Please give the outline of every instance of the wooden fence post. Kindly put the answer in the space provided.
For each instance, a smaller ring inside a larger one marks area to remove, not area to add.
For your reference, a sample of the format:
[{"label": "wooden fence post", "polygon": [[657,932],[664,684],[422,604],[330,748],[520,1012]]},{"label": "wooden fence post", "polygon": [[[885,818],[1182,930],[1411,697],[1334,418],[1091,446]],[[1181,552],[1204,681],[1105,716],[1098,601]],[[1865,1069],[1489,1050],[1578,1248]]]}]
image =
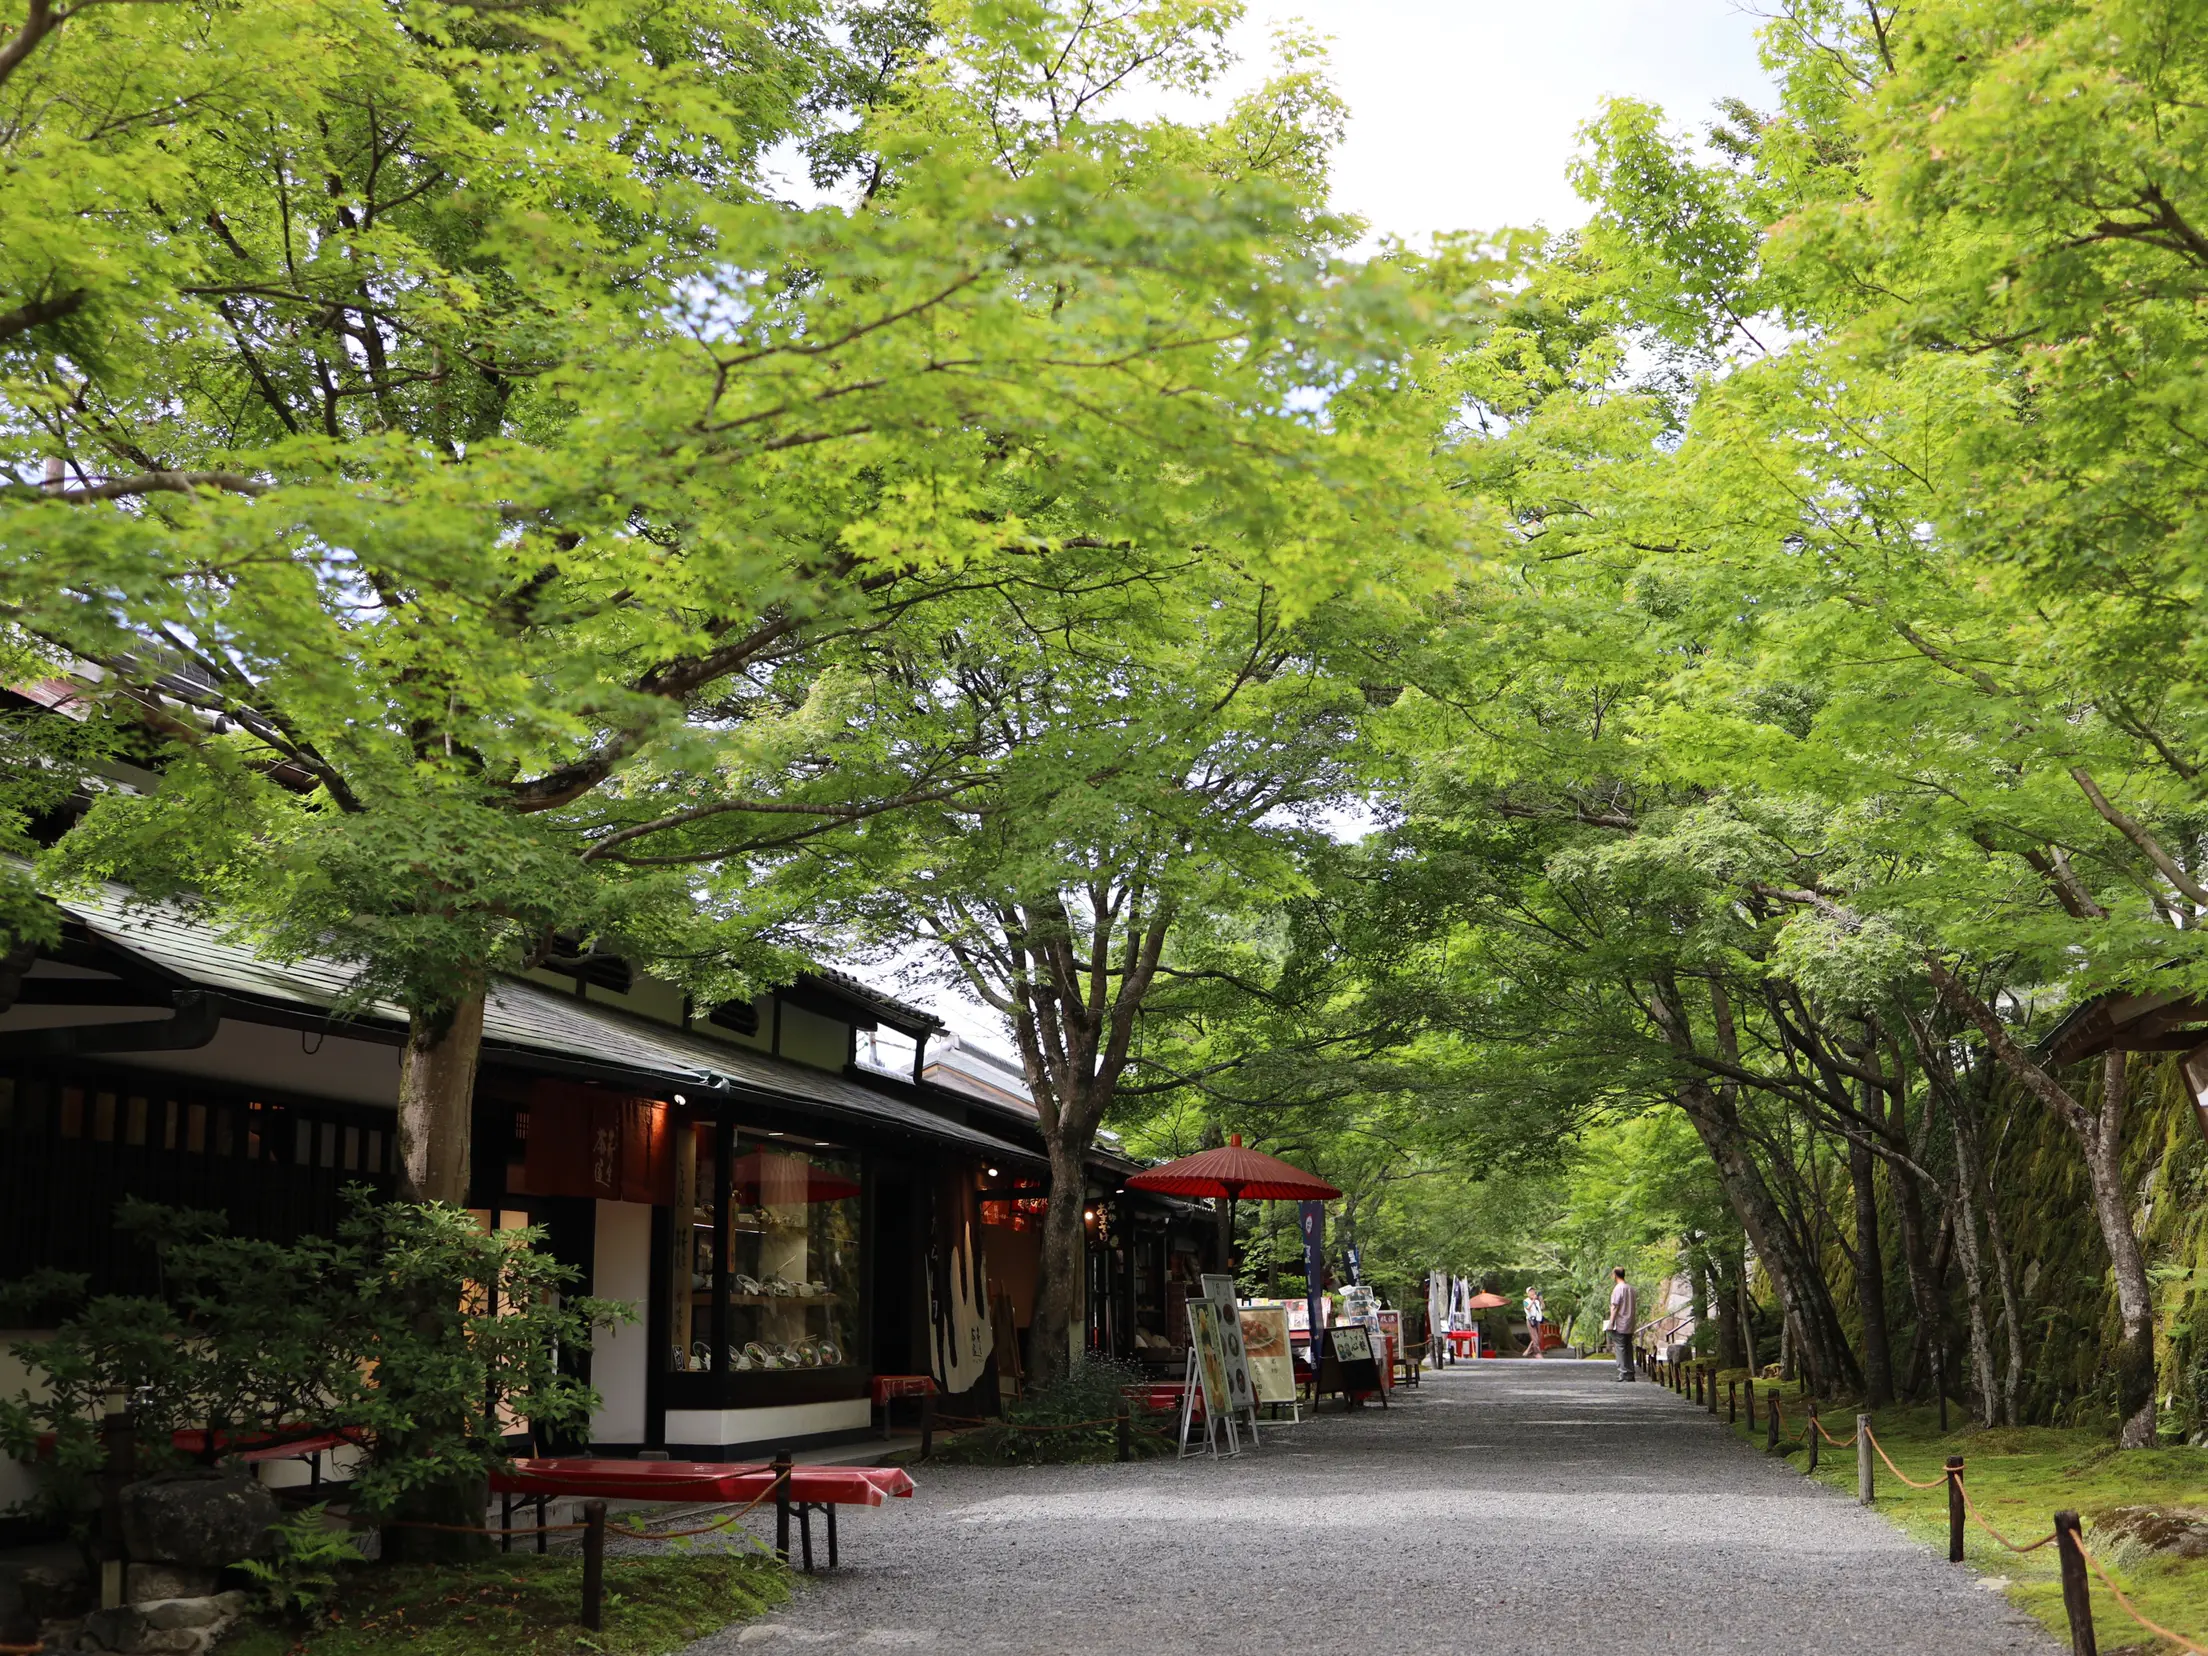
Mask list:
[{"label": "wooden fence post", "polygon": [[584,1628],[593,1631],[601,1630],[603,1621],[603,1574],[607,1508],[604,1499],[591,1499],[584,1503],[585,1530],[584,1535],[581,1621]]},{"label": "wooden fence post", "polygon": [[770,1465],[774,1476],[774,1491],[776,1514],[776,1554],[784,1564],[788,1564],[791,1518],[790,1477],[793,1462],[791,1452],[787,1447],[779,1450]]},{"label": "wooden fence post", "polygon": [[1858,1498],[1860,1503],[1867,1506],[1875,1502],[1875,1489],[1873,1459],[1874,1450],[1871,1439],[1871,1416],[1860,1413],[1856,1418],[1857,1426],[1856,1446],[1857,1450]]},{"label": "wooden fence post", "polygon": [[1727,1424],[1732,1425],[1738,1421],[1738,1397],[1739,1383],[1737,1379],[1729,1379],[1727,1386]]},{"label": "wooden fence post", "polygon": [[1746,1378],[1744,1386],[1746,1423],[1752,1432],[1756,1424],[1755,1399],[1755,1377],[1751,1374]]},{"label": "wooden fence post", "polygon": [[1807,1401],[1807,1420],[1806,1441],[1807,1451],[1806,1474],[1814,1477],[1819,1467],[1822,1430],[1815,1399],[1810,1397]]},{"label": "wooden fence post", "polygon": [[1945,1471],[1948,1490],[1949,1524],[1949,1561],[1959,1563],[1964,1560],[1964,1534],[1965,1512],[1962,1484],[1965,1461],[1961,1455],[1950,1455],[1946,1460]]},{"label": "wooden fence post", "polygon": [[2058,1511],[2054,1516],[2057,1549],[2059,1554],[2064,1604],[2070,1626],[2074,1656],[2098,1656],[2096,1636],[2093,1625],[2086,1565],[2080,1547],[2078,1514],[2074,1511]]},{"label": "wooden fence post", "polygon": [[1707,1410],[1714,1419],[1718,1412],[1718,1401],[1716,1387],[1716,1369],[1712,1367],[1707,1370],[1705,1392]]},{"label": "wooden fence post", "polygon": [[1776,1453],[1779,1445],[1779,1437],[1781,1409],[1778,1397],[1775,1393],[1768,1401],[1766,1413],[1766,1440],[1765,1447],[1767,1453]]}]

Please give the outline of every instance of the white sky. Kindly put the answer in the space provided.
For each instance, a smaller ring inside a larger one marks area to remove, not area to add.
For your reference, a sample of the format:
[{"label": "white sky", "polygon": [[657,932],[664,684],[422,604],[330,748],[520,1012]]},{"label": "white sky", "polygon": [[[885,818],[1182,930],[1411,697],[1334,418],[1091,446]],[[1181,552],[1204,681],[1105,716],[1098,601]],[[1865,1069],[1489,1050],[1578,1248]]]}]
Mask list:
[{"label": "white sky", "polygon": [[1248,16],[1235,37],[1245,77],[1262,74],[1276,25],[1299,20],[1328,40],[1334,81],[1351,110],[1348,134],[1335,166],[1336,205],[1365,217],[1375,233],[1416,236],[1435,231],[1578,223],[1586,214],[1565,177],[1577,130],[1608,96],[1634,96],[1660,103],[1674,124],[1699,128],[1717,98],[1731,94],[1768,108],[1773,93],[1756,57],[1757,18],[1733,0],[1248,0]]},{"label": "white sky", "polygon": [[[1351,111],[1348,133],[1335,165],[1335,205],[1367,219],[1373,234],[1419,238],[1436,231],[1579,223],[1586,213],[1565,177],[1579,128],[1608,96],[1634,96],[1661,104],[1673,125],[1699,128],[1722,95],[1769,107],[1773,91],[1756,58],[1756,18],[1733,0],[1247,0],[1248,14],[1234,41],[1242,60],[1228,91],[1256,82],[1269,66],[1274,28],[1298,20],[1329,40],[1333,79]],[[1009,1051],[1001,1018],[964,996],[912,981],[917,955],[862,972],[936,1013],[967,1037]]]}]

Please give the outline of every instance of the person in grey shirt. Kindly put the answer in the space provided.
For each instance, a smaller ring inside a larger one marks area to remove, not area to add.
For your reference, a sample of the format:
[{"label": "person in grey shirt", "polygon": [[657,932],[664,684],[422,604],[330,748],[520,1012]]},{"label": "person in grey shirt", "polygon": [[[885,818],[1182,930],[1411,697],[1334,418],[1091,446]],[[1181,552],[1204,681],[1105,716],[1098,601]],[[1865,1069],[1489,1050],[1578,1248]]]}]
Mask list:
[{"label": "person in grey shirt", "polygon": [[1618,1267],[1613,1270],[1614,1284],[1610,1299],[1608,1320],[1606,1326],[1619,1362],[1618,1381],[1630,1382],[1636,1379],[1632,1359],[1632,1345],[1637,1311],[1635,1290],[1627,1280],[1624,1268]]}]

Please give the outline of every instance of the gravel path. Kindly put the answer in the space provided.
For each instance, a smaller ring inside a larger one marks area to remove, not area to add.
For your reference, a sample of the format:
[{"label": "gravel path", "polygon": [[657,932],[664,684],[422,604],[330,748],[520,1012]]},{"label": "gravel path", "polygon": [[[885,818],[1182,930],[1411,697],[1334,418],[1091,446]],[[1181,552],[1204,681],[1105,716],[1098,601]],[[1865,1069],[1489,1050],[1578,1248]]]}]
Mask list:
[{"label": "gravel path", "polygon": [[1265,1431],[1263,1447],[1238,1459],[1043,1469],[916,1468],[917,1496],[844,1518],[844,1566],[769,1620],[695,1644],[686,1656],[734,1656],[737,1651],[912,1649],[969,1655],[1115,1651],[1161,1656],[1283,1656],[1304,1644],[1405,1656],[1530,1644],[1548,1656],[1749,1650],[1799,1656],[1966,1656],[2059,1649],[2038,1625],[1873,1514],[1755,1451],[1657,1384],[1617,1384],[1604,1364],[1515,1360],[1456,1366],[1376,1407]]}]

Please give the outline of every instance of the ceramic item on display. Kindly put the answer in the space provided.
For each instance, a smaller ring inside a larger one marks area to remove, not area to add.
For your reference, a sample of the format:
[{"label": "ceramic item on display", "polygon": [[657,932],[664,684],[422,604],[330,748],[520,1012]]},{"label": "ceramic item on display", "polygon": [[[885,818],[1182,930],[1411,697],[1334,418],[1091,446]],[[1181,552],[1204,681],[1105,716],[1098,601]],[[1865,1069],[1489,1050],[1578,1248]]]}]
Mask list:
[{"label": "ceramic item on display", "polygon": [[794,1293],[793,1285],[778,1275],[769,1277],[763,1285],[764,1293],[771,1297],[791,1297]]},{"label": "ceramic item on display", "polygon": [[748,1295],[757,1296],[765,1292],[761,1283],[751,1276],[740,1274],[733,1278],[734,1286],[738,1292]]},{"label": "ceramic item on display", "polygon": [[700,1371],[710,1368],[710,1347],[705,1341],[700,1340],[693,1343],[690,1354],[691,1360],[689,1366],[693,1371]]},{"label": "ceramic item on display", "polygon": [[816,1285],[809,1281],[793,1284],[793,1292],[800,1297],[814,1297],[818,1291]]},{"label": "ceramic item on display", "polygon": [[804,1293],[815,1297],[828,1295],[831,1291],[828,1283],[824,1281],[807,1283],[804,1287]]},{"label": "ceramic item on display", "polygon": [[743,1354],[747,1360],[747,1368],[756,1369],[765,1369],[773,1366],[769,1351],[760,1341],[747,1342],[743,1349]]},{"label": "ceramic item on display", "polygon": [[751,1364],[744,1351],[732,1345],[727,1350],[727,1366],[731,1372],[741,1372],[750,1370]]},{"label": "ceramic item on display", "polygon": [[844,1360],[840,1349],[833,1341],[824,1339],[816,1343],[822,1367],[834,1367],[841,1366]]},{"label": "ceramic item on display", "polygon": [[694,1290],[702,1290],[707,1288],[709,1284],[707,1274],[701,1271],[693,1271],[691,1285]]}]

